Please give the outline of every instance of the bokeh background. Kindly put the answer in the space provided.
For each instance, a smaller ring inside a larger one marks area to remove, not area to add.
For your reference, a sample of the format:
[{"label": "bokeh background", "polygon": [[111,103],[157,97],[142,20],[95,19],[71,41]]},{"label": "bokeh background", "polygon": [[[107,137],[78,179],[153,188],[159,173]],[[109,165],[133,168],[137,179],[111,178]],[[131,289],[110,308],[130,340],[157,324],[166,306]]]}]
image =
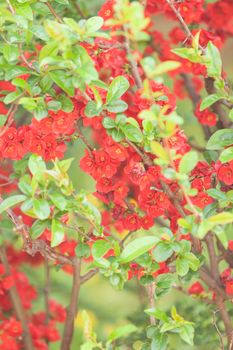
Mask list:
[{"label": "bokeh background", "polygon": [[[99,276],[95,276],[82,287],[81,291],[79,313],[75,323],[75,333],[71,350],[79,350],[83,340],[83,332],[84,324],[82,316],[83,310],[86,311],[92,324],[93,330],[97,333],[99,341],[104,341],[111,332],[117,327],[129,323],[133,323],[137,325],[141,332],[141,340],[143,340],[143,326],[147,317],[142,311],[148,307],[145,293],[136,280],[128,282],[123,291],[115,291],[105,279]],[[208,305],[198,303],[190,297],[185,295],[177,291],[173,291],[170,295],[163,298],[155,305],[165,311],[170,309],[175,304],[179,313],[189,320],[194,319],[196,324],[195,340],[196,346],[192,347],[180,342],[177,336],[171,338],[169,350],[214,350],[218,348],[218,337],[213,324],[213,318],[208,316],[213,312]],[[82,142],[76,141],[73,145],[69,147],[66,157],[74,157],[75,158],[70,171],[70,175],[77,190],[82,188],[91,193],[95,191],[95,184],[92,178],[82,172],[79,167],[79,159],[84,155],[84,148]],[[59,302],[64,306],[68,304],[70,293],[72,279],[70,275],[60,270],[53,268],[51,272],[52,278],[52,283],[50,296]],[[203,135],[193,115],[191,103],[188,100],[178,101],[178,112],[184,119],[184,128],[187,135],[200,144],[204,143]],[[44,299],[43,295],[44,281],[44,272],[43,267],[39,266],[32,269],[25,265],[24,268],[30,280],[37,290],[39,296],[34,305],[36,309],[40,310],[44,308]],[[228,74],[230,81],[233,76],[232,56],[233,46],[233,40],[228,40],[222,52],[224,65],[224,69]],[[85,14],[89,16],[96,15],[104,0],[79,0],[80,5]],[[133,349],[131,344],[138,339],[138,334],[131,333],[130,337],[124,339],[121,344],[121,349]],[[157,29],[166,34],[171,24],[164,21],[164,18],[158,18],[156,24]],[[52,343],[49,349],[54,350],[59,349],[59,343]],[[171,82],[167,79],[166,83],[171,86]]]}]

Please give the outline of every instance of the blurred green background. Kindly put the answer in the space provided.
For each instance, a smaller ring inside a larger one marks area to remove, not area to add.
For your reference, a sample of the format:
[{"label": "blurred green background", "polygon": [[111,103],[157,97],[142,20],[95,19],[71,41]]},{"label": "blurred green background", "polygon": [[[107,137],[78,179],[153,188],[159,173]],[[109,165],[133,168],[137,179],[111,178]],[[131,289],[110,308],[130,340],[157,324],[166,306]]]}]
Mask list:
[{"label": "blurred green background", "polygon": [[[95,276],[82,287],[80,296],[79,315],[75,324],[75,332],[71,350],[79,350],[82,342],[83,326],[82,315],[82,310],[86,310],[93,324],[93,329],[97,334],[99,340],[105,340],[107,336],[118,326],[128,323],[133,323],[139,326],[141,333],[141,338],[143,341],[143,323],[144,325],[148,317],[142,312],[147,306],[145,293],[135,280],[127,283],[123,291],[115,291],[106,280],[99,276]],[[195,343],[198,345],[194,347],[183,345],[176,336],[170,339],[170,350],[213,350],[218,349],[219,340],[213,322],[211,307],[205,304],[196,303],[193,299],[175,290],[172,294],[161,299],[156,305],[165,311],[170,310],[171,306],[175,304],[179,313],[189,320],[194,319],[198,325],[196,328]],[[95,185],[92,179],[81,171],[78,165],[78,161],[84,155],[84,148],[82,143],[77,140],[69,149],[65,157],[75,157],[70,173],[75,186],[79,189],[83,188],[91,193],[95,190]],[[61,271],[56,271],[54,267],[52,270],[52,283],[50,296],[59,302],[64,306],[68,306],[72,280],[71,276]],[[195,140],[201,145],[203,142],[203,135],[193,115],[192,107],[189,101],[178,102],[178,111],[185,121],[184,128],[187,135]],[[44,298],[43,294],[44,282],[44,274],[43,267],[34,267],[32,270],[29,265],[24,267],[31,282],[36,288],[38,292],[38,298],[34,304],[36,310],[40,310],[44,308]],[[224,68],[231,78],[233,71],[231,54],[233,47],[233,41],[229,40],[224,47],[223,55]],[[78,2],[85,14],[91,15],[95,15],[103,2],[103,0],[83,0]],[[121,349],[133,349],[131,344],[135,341],[140,338],[140,334],[133,334],[127,339],[126,337],[121,343]],[[167,24],[162,18],[156,22],[159,30],[167,32]],[[59,349],[59,343],[51,343],[50,349],[55,350]]]}]

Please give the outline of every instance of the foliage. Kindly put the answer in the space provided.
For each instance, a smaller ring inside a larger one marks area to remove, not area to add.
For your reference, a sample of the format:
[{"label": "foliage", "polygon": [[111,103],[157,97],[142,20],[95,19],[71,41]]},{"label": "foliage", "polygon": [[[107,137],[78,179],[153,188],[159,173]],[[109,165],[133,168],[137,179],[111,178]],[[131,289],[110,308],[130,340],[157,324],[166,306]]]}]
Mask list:
[{"label": "foliage", "polygon": [[[0,154],[2,161],[0,172],[0,212],[3,222],[0,251],[0,278],[2,317],[0,337],[0,348],[8,349],[43,350],[51,348],[56,341],[61,350],[71,349],[73,332],[79,304],[79,296],[84,284],[95,275],[103,276],[117,292],[127,288],[131,279],[136,280],[147,302],[143,303],[140,318],[121,325],[103,339],[94,331],[89,314],[83,310],[83,338],[80,350],[100,349],[105,350],[121,349],[160,350],[172,349],[173,339],[187,349],[194,346],[195,342],[205,345],[205,333],[202,340],[194,332],[207,319],[217,331],[213,338],[214,346],[232,348],[231,296],[233,292],[232,263],[233,181],[232,122],[233,99],[222,62],[221,49],[226,39],[231,36],[232,4],[230,0],[216,1],[149,1],[110,0],[105,2],[98,13],[89,14],[85,5],[76,1],[60,0],[46,1],[9,0],[0,3],[0,89]],[[50,296],[51,272],[53,266],[72,275],[72,288],[67,310]],[[40,289],[31,285],[22,267],[25,262],[29,262],[32,273],[36,263],[44,265],[46,278],[44,292],[46,311],[35,311],[31,301],[40,296]],[[212,306],[202,320],[194,311],[189,313],[180,305],[168,308],[159,301],[177,289],[186,295],[193,297],[198,310],[204,302]],[[186,136],[182,128],[186,126],[185,111],[177,109],[176,99],[187,98],[193,104],[193,113],[205,137],[204,146]],[[75,187],[71,179],[71,165],[94,179],[96,191],[92,193]],[[161,14],[164,18],[178,21],[166,39],[153,26]],[[79,163],[67,156],[66,149],[72,149],[81,140],[86,150]]]}]

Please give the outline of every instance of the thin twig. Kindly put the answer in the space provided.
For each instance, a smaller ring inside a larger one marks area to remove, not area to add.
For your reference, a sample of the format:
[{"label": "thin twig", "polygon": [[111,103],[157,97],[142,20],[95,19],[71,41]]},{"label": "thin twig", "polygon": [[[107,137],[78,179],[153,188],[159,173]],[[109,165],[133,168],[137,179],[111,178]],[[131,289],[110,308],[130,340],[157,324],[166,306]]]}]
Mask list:
[{"label": "thin twig", "polygon": [[45,2],[45,6],[46,4],[47,6],[48,7],[50,11],[57,20],[59,23],[63,23],[62,20],[56,12],[49,2]]},{"label": "thin twig", "polygon": [[81,8],[78,2],[79,1],[74,0],[73,3],[73,4],[81,18],[85,19],[86,15],[85,17],[84,13]]},{"label": "thin twig", "polygon": [[76,258],[73,258],[73,280],[72,289],[69,307],[68,307],[66,320],[65,322],[61,345],[60,349],[63,350],[70,350],[73,334],[74,325],[74,321],[78,311],[78,301],[81,284],[81,260]]},{"label": "thin twig", "polygon": [[125,38],[125,47],[127,55],[132,72],[133,75],[137,86],[139,89],[143,87],[142,81],[139,73],[136,61],[134,59],[133,55],[131,51],[130,42],[128,35],[128,33],[125,27],[124,26]]},{"label": "thin twig", "polygon": [[220,342],[220,346],[221,350],[224,350],[224,346],[223,337],[218,327],[216,320],[216,313],[220,311],[218,310],[214,311],[213,312],[213,324],[216,330],[219,337]]},{"label": "thin twig", "polygon": [[46,316],[45,320],[46,326],[49,322],[50,318],[50,307],[49,302],[50,286],[51,288],[50,282],[51,284],[50,277],[50,269],[49,262],[47,258],[45,258],[44,265],[45,281],[44,294],[45,304]]}]

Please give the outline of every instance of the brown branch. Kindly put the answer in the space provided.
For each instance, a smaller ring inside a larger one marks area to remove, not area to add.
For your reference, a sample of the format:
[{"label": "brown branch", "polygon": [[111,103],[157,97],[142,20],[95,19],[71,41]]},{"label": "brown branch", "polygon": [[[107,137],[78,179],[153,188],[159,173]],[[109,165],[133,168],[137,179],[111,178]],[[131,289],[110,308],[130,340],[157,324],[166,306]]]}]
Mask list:
[{"label": "brown branch", "polygon": [[[221,318],[224,324],[228,341],[228,346],[229,344],[228,350],[232,350],[233,328],[232,324],[231,319],[227,311],[224,301],[225,298],[216,290],[216,300],[215,302],[218,307]],[[207,246],[210,261],[211,275],[213,276],[213,280],[216,286],[217,285],[218,285],[220,281],[218,265],[218,258],[217,258],[214,244],[213,235],[209,232],[205,238],[205,239]]]},{"label": "brown branch", "polygon": [[56,12],[49,2],[45,2],[45,6],[46,4],[47,6],[48,7],[50,11],[60,24],[61,22],[62,24],[62,20]]},{"label": "brown branch", "polygon": [[97,268],[92,270],[91,270],[87,272],[87,273],[82,276],[81,277],[81,284],[83,284],[93,277],[94,276],[99,272],[99,269]]},{"label": "brown branch", "polygon": [[75,0],[72,2],[77,11],[77,12],[80,16],[81,18],[85,18],[86,16],[85,17],[84,13],[81,8],[78,2],[78,1]]},{"label": "brown branch", "polygon": [[220,346],[221,350],[224,350],[224,346],[223,337],[218,327],[216,320],[216,313],[220,310],[215,310],[217,311],[213,311],[213,323],[219,337],[220,342]]},{"label": "brown branch", "polygon": [[50,277],[50,269],[49,262],[47,258],[45,258],[44,265],[45,283],[44,292],[45,308],[46,312],[46,316],[45,320],[46,326],[49,322],[50,318],[50,313],[49,296],[51,284]]},{"label": "brown branch", "polygon": [[216,303],[219,309],[219,312],[225,328],[228,341],[228,350],[233,350],[233,331],[232,322],[230,317],[225,306],[223,298],[217,296]]},{"label": "brown branch", "polygon": [[[155,298],[154,300],[155,286],[156,288],[155,282],[153,282],[149,284],[146,288],[148,296],[150,308],[155,309]],[[150,323],[151,325],[155,325],[156,324],[156,320],[154,316],[150,315]]]},{"label": "brown branch", "polygon": [[92,149],[92,147],[83,133],[82,134],[81,128],[78,123],[77,121],[76,126],[76,127],[78,134],[79,137],[86,146],[87,149],[90,155],[92,156],[93,147]]},{"label": "brown branch", "polygon": [[175,6],[171,0],[166,0],[166,1],[172,10],[173,11],[180,22],[186,33],[188,37],[189,38],[193,38],[193,36],[190,30],[180,13],[179,10],[177,10]]},{"label": "brown branch", "polygon": [[10,1],[11,0],[6,0],[6,2],[12,14],[15,15],[15,11]]},{"label": "brown branch", "polygon": [[125,142],[134,149],[137,154],[141,157],[143,161],[146,166],[152,166],[153,164],[153,162],[149,156],[141,151],[138,146],[137,146],[132,142],[130,140],[126,139]]},{"label": "brown branch", "polygon": [[[30,332],[28,326],[25,311],[18,293],[17,289],[15,285],[13,285],[9,290],[10,297],[17,317],[20,322],[22,326],[23,332],[23,337],[24,349],[27,350],[32,350],[34,349]],[[2,245],[0,248],[0,258],[7,274],[7,275],[11,275],[11,272],[5,249]]]},{"label": "brown branch", "polygon": [[3,136],[8,129],[12,124],[14,121],[14,116],[19,106],[16,104],[12,104],[9,109],[7,113],[7,119],[5,124],[0,130],[0,137]]},{"label": "brown branch", "polygon": [[[55,250],[48,246],[46,242],[41,239],[32,240],[30,236],[29,230],[27,226],[23,223],[22,218],[21,216],[17,216],[11,209],[9,209],[6,211],[9,218],[15,227],[15,231],[21,234],[22,237],[24,242],[24,249],[29,255],[34,256],[38,253],[49,260],[52,260],[57,261],[62,264],[67,264],[71,265],[72,263],[72,259],[65,255],[57,253]],[[2,199],[0,195],[0,204],[2,201]]]},{"label": "brown branch", "polygon": [[80,276],[81,268],[81,260],[74,257],[73,262],[73,282],[71,295],[70,302],[67,312],[67,315],[65,323],[64,328],[61,344],[61,350],[70,350],[73,334],[74,325],[74,321],[78,311],[78,301],[81,284],[81,274]]},{"label": "brown branch", "polygon": [[[218,115],[220,123],[220,127],[224,128],[228,128],[230,124],[230,123],[222,106],[221,100],[219,101],[218,101],[211,106],[212,111]],[[217,90],[216,89],[214,85],[215,80],[213,78],[209,77],[208,77],[206,78],[205,79],[205,88],[207,92],[209,95],[214,94],[215,94]]]},{"label": "brown branch", "polygon": [[130,46],[130,42],[127,31],[124,26],[125,38],[125,47],[127,55],[128,60],[131,68],[132,74],[135,80],[136,84],[139,89],[143,87],[142,81],[139,73],[137,64],[132,54]]}]

